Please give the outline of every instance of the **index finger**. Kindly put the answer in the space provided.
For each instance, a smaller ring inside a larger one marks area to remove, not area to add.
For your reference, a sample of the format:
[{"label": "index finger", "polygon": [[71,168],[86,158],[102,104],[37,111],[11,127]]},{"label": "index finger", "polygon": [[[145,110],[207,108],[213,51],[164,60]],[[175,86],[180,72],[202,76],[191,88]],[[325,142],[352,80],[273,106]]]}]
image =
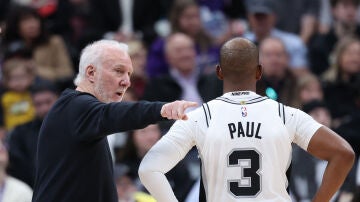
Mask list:
[{"label": "index finger", "polygon": [[186,103],[184,105],[185,108],[192,107],[194,107],[198,106],[198,103],[195,102],[185,101]]}]

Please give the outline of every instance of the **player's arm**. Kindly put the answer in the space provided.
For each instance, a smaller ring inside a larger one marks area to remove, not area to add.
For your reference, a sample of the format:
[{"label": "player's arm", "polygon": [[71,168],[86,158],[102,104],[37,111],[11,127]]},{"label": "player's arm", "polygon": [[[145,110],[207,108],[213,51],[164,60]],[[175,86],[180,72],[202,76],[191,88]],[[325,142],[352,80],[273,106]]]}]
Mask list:
[{"label": "player's arm", "polygon": [[327,167],[323,176],[322,182],[312,202],[322,202],[329,201],[336,192],[340,187],[344,181],[349,171],[353,165],[355,156],[354,152],[349,144],[342,138],[332,130],[322,125],[315,133],[311,139],[308,146],[307,151],[313,155],[321,159],[328,161]]},{"label": "player's arm", "polygon": [[332,130],[320,124],[307,114],[300,110],[289,107],[285,107],[286,120],[285,124],[290,133],[295,134],[293,141],[306,151],[319,158],[328,161],[327,167],[323,176],[322,182],[312,202],[324,202],[329,201],[343,183],[345,178],[353,164],[354,160],[354,153],[350,145],[342,138]]},{"label": "player's arm", "polygon": [[177,121],[166,135],[157,142],[150,150],[145,156],[142,161],[139,168],[139,176],[141,181],[146,188],[155,199],[159,202],[172,202],[177,200],[169,183],[165,175],[168,171],[172,169],[178,162],[184,158],[184,157],[194,144],[193,139],[191,135],[195,132],[190,130],[186,126],[191,124],[192,120],[184,122],[185,121]]}]

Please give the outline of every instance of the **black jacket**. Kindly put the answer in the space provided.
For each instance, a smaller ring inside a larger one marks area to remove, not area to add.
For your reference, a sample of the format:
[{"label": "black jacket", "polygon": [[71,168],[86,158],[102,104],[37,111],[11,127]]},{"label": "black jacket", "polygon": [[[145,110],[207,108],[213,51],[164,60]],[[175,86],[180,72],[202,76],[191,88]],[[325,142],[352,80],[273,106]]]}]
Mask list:
[{"label": "black jacket", "polygon": [[[324,34],[316,34],[312,36],[308,44],[309,44],[309,55],[308,53],[310,63],[310,67],[311,71],[317,75],[320,75],[328,69],[330,65],[330,56],[336,45],[339,40],[340,39],[336,36],[334,28],[331,28],[331,29],[328,33]],[[356,29],[354,34],[358,37],[360,37],[360,28],[359,24],[356,28]]]},{"label": "black jacket", "polygon": [[[174,78],[169,75],[165,75],[163,76],[157,77],[151,80],[145,88],[144,95],[142,98],[143,100],[154,101],[158,100],[159,101],[169,102],[181,99],[182,90],[180,85],[174,79]],[[217,97],[222,95],[223,90],[222,83],[214,74],[209,75],[201,75],[198,80],[197,84],[197,88],[202,99],[205,102],[209,101]]]},{"label": "black jacket", "polygon": [[133,103],[121,102],[105,104],[99,101],[93,96],[87,93],[66,89],[61,96],[51,109],[44,121],[40,131],[37,150],[36,167],[36,173],[33,200],[35,202],[56,202],[64,201],[68,202],[72,201],[81,202],[118,202],[116,187],[114,181],[112,160],[106,136],[113,133],[135,129],[142,128],[149,124],[154,123],[163,119],[160,114],[163,103],[157,103],[139,102]]}]

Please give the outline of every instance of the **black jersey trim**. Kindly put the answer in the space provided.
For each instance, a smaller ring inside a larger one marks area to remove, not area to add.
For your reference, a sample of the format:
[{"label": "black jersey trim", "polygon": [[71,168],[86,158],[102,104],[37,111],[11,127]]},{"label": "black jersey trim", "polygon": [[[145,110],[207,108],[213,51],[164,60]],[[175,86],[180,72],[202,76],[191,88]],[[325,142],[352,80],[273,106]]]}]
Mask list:
[{"label": "black jersey trim", "polygon": [[228,99],[229,98],[219,97],[214,100],[218,100],[226,102],[231,104],[242,105],[252,104],[260,102],[269,99],[266,97],[261,97],[262,99],[251,101],[236,102],[236,101]]},{"label": "black jersey trim", "polygon": [[280,103],[279,102],[278,105],[278,114],[281,119],[282,115],[281,117]]},{"label": "black jersey trim", "polygon": [[256,100],[260,98],[264,98],[261,96],[254,98],[247,101],[252,101]]},{"label": "black jersey trim", "polygon": [[283,104],[282,105],[283,117],[283,121],[285,125],[285,119],[286,121],[285,116],[285,108]]},{"label": "black jersey trim", "polygon": [[285,125],[285,114],[284,105],[282,103],[278,103],[278,108],[279,116],[282,120]]},{"label": "black jersey trim", "polygon": [[206,120],[207,127],[209,127],[209,123],[207,114],[206,110],[204,106],[204,103],[202,106],[203,108]]},{"label": "black jersey trim", "polygon": [[206,106],[208,110],[209,117],[210,121],[212,117],[211,118],[211,113],[209,107],[207,103],[205,103]]}]

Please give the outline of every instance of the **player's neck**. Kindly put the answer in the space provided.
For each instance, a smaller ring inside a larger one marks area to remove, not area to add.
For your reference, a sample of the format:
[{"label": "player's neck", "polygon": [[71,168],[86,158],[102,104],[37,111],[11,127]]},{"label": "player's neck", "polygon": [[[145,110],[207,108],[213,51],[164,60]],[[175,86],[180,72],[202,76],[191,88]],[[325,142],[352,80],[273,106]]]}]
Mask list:
[{"label": "player's neck", "polygon": [[232,92],[237,91],[251,91],[256,92],[256,85],[247,85],[249,84],[245,85],[225,85],[224,83],[224,87],[223,89],[224,93]]}]

